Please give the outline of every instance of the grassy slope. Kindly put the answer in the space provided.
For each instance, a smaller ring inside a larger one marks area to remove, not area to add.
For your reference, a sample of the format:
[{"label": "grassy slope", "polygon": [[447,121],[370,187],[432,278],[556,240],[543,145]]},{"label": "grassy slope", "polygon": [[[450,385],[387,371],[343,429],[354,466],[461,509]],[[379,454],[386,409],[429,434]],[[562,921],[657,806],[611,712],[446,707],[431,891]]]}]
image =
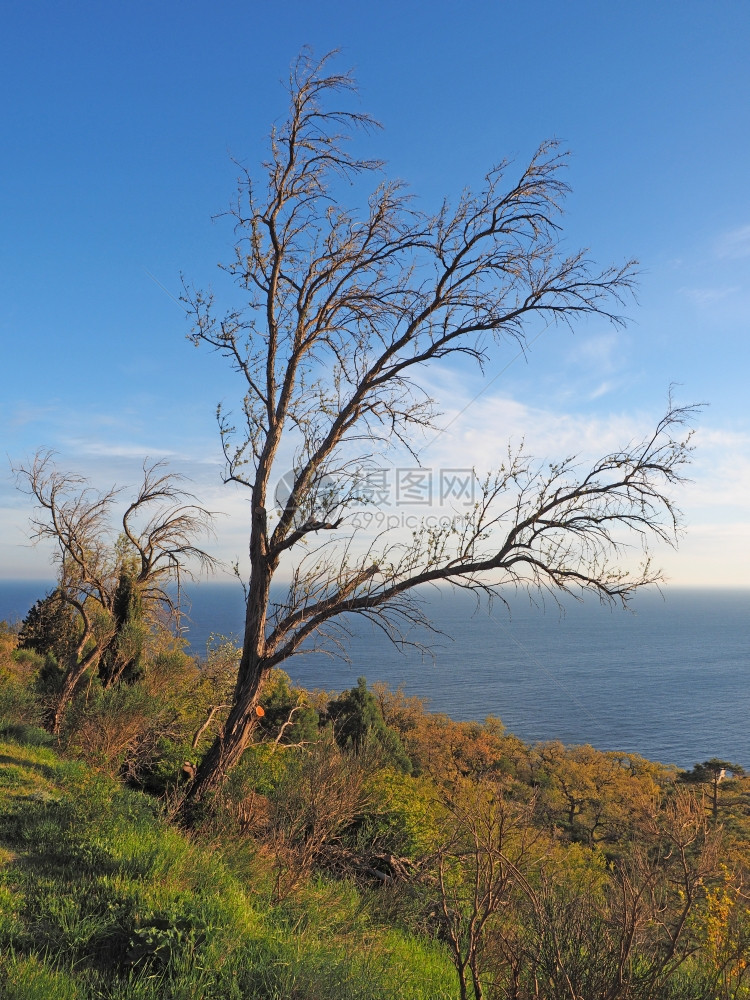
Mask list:
[{"label": "grassy slope", "polygon": [[263,867],[195,844],[163,822],[152,801],[77,763],[62,760],[48,747],[39,731],[26,730],[0,741],[0,995],[5,1000],[115,998],[229,1000],[244,998],[299,1000],[327,998],[446,998],[455,995],[454,974],[440,948],[374,924],[358,891],[347,883],[313,882],[295,903],[271,908],[263,884]]}]

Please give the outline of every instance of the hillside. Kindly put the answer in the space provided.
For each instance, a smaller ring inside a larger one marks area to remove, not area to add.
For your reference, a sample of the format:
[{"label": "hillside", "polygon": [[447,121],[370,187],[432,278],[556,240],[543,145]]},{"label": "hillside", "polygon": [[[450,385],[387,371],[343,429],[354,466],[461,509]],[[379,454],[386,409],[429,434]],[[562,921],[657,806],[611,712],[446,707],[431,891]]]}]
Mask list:
[{"label": "hillside", "polygon": [[313,878],[292,901],[271,906],[272,879],[262,863],[254,863],[253,851],[236,851],[236,845],[198,842],[164,822],[154,801],[77,762],[65,761],[47,747],[38,731],[20,729],[0,742],[0,992],[6,1000],[71,1000],[81,998],[221,998],[452,997],[453,975],[447,956],[431,941],[419,941],[375,921],[365,898],[349,883]]},{"label": "hillside", "polygon": [[238,651],[220,643],[200,666],[163,640],[143,656],[138,676],[107,687],[93,674],[77,693],[57,737],[40,728],[59,673],[54,656],[18,647],[18,635],[7,627],[0,635],[0,992],[2,998],[173,998],[285,1000],[485,997],[500,1000],[740,1000],[750,997],[750,782],[729,762],[714,759],[683,773],[637,756],[551,742],[529,746],[506,732],[498,719],[466,724],[427,712],[420,701],[365,682],[341,694],[302,691],[279,670],[266,688],[255,740],[219,792],[190,813],[181,808],[190,773],[221,724],[223,693]]}]

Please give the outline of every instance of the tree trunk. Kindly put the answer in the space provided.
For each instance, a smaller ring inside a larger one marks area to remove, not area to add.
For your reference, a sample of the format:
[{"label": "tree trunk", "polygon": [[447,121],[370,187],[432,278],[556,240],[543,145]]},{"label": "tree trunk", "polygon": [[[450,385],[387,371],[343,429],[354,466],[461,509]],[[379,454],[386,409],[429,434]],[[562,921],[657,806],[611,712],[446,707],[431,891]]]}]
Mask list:
[{"label": "tree trunk", "polygon": [[469,1000],[468,987],[465,967],[459,960],[456,964],[456,968],[459,982],[459,1000]]},{"label": "tree trunk", "polygon": [[229,772],[239,761],[250,742],[253,730],[257,722],[256,706],[259,701],[267,671],[263,669],[262,663],[256,660],[256,668],[247,671],[242,691],[237,693],[234,705],[225,724],[199,765],[195,779],[188,790],[186,798],[186,806],[200,801],[206,794],[219,788]]},{"label": "tree trunk", "polygon": [[475,1000],[483,1000],[483,990],[479,976],[472,964],[471,972],[473,989],[474,989]]},{"label": "tree trunk", "polygon": [[[256,706],[260,698],[268,671],[265,658],[265,628],[271,581],[275,565],[268,560],[267,519],[263,502],[265,495],[265,474],[259,471],[256,486],[253,492],[253,519],[250,543],[251,573],[247,599],[242,653],[232,707],[224,727],[199,765],[195,780],[188,790],[183,809],[189,811],[191,804],[199,802],[207,793],[220,787],[229,771],[238,763],[249,742],[257,721]],[[272,459],[273,449],[269,443],[269,453]]]},{"label": "tree trunk", "polygon": [[81,659],[76,658],[74,662],[68,665],[63,678],[61,687],[47,725],[48,731],[55,735],[59,735],[65,713],[74,695],[79,682],[96,659],[99,651],[95,649]]},{"label": "tree trunk", "polygon": [[68,670],[64,676],[61,689],[58,695],[47,726],[50,732],[54,735],[59,735],[64,715],[71,700],[77,684],[82,674]]}]

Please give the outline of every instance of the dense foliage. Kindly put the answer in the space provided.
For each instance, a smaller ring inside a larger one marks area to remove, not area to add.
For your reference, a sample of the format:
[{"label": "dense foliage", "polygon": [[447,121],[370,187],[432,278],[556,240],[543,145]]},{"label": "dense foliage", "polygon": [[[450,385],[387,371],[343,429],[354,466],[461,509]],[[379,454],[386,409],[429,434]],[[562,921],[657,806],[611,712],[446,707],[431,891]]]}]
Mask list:
[{"label": "dense foliage", "polygon": [[281,670],[268,679],[255,741],[219,791],[192,814],[189,832],[174,822],[189,776],[223,724],[239,651],[217,639],[199,664],[164,635],[144,634],[135,671],[109,686],[93,674],[76,693],[56,738],[42,731],[51,646],[34,650],[28,640],[33,622],[47,621],[37,605],[21,631],[0,625],[0,993],[3,997],[98,998],[450,998],[637,1000],[750,999],[750,904],[745,888],[750,870],[750,783],[739,766],[713,757],[685,773],[629,753],[609,753],[552,742],[529,746],[505,731],[498,719],[466,724],[427,712],[420,701],[360,679],[349,691],[334,695],[297,689]]}]

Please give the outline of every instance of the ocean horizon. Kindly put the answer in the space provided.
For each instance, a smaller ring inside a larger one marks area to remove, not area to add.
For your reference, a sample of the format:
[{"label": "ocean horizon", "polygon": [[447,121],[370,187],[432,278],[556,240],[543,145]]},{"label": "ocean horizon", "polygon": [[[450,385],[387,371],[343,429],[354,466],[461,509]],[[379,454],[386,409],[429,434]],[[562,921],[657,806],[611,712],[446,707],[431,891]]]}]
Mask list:
[{"label": "ocean horizon", "polygon": [[[498,601],[491,609],[464,592],[430,591],[423,595],[425,612],[440,629],[440,634],[415,629],[406,638],[427,648],[396,648],[373,624],[354,618],[347,662],[308,649],[283,665],[294,682],[308,688],[339,691],[353,686],[360,675],[425,699],[429,709],[462,720],[499,716],[507,730],[530,743],[553,740],[637,753],[654,760],[687,768],[714,755],[750,769],[750,588],[665,588],[663,592],[645,591],[635,596],[632,612],[600,605],[597,600],[565,601],[562,610],[550,599],[539,608],[520,595],[509,595],[510,612]],[[244,612],[242,588],[236,583],[201,583],[190,588],[188,641],[193,654],[204,657],[211,635],[240,641]],[[48,581],[0,581],[0,619],[22,620],[31,605],[54,585]]]}]

